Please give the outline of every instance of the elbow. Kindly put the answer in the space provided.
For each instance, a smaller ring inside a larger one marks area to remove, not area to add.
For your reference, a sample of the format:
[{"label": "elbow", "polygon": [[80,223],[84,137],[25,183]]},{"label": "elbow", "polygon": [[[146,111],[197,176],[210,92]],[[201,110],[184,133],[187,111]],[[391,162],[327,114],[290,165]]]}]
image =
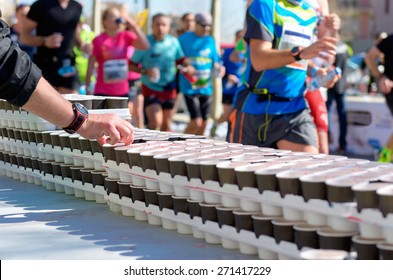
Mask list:
[{"label": "elbow", "polygon": [[148,50],[150,47],[150,45],[148,41],[145,42],[144,41],[141,45],[141,48],[139,49],[144,50]]},{"label": "elbow", "polygon": [[371,56],[368,54],[366,54],[364,58],[364,61],[367,66],[370,66],[370,63],[372,60]]},{"label": "elbow", "polygon": [[252,56],[250,57],[250,61],[252,66],[255,71],[260,72],[266,70],[270,68],[267,59],[267,57],[261,55],[259,56]]},{"label": "elbow", "polygon": [[261,72],[269,68],[267,66],[263,61],[258,61],[256,62],[251,62],[253,69],[257,72]]}]

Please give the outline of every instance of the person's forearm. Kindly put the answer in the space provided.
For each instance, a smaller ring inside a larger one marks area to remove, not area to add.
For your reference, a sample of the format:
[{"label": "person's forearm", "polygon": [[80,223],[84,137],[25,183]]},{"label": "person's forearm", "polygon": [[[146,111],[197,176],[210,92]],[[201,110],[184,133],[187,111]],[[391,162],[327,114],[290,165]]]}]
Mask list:
[{"label": "person's forearm", "polygon": [[96,59],[92,56],[90,56],[88,61],[88,65],[86,74],[85,85],[87,90],[91,89],[90,88],[91,79],[95,65],[95,63]]},{"label": "person's forearm", "polygon": [[378,79],[379,78],[383,75],[378,69],[378,67],[375,61],[369,60],[371,61],[366,62],[369,68],[369,69],[374,77]]},{"label": "person's forearm", "polygon": [[[27,102],[22,108],[34,114],[43,118],[61,128],[67,127],[73,122],[75,115],[72,108],[72,104],[61,95],[43,78],[41,78],[35,90]],[[127,145],[132,144],[134,130],[132,125],[115,114],[91,114],[85,122],[80,127],[76,132],[86,138],[93,139],[97,139],[100,144],[108,143],[113,145],[120,141]]]},{"label": "person's forearm", "polygon": [[66,127],[73,121],[74,117],[74,113],[72,109],[72,104],[68,101],[62,96],[43,78],[41,78],[38,83],[37,87],[25,105],[22,106],[23,109],[43,118],[61,128]]},{"label": "person's forearm", "polygon": [[365,57],[365,61],[367,65],[373,76],[377,78],[378,79],[382,76],[382,72],[381,74],[379,70],[378,71],[378,66],[376,61],[376,57],[371,53],[367,53]]},{"label": "person's forearm", "polygon": [[25,44],[26,45],[34,46],[38,47],[46,45],[45,44],[46,37],[44,36],[36,36],[29,33],[23,32],[22,33],[20,39],[21,43]]},{"label": "person's forearm", "polygon": [[138,73],[142,74],[142,70],[139,66],[134,63],[131,62],[129,65],[129,71],[136,73]]},{"label": "person's forearm", "polygon": [[136,27],[134,30],[134,31],[137,36],[137,38],[134,43],[134,47],[141,50],[145,50],[149,49],[150,45],[145,35],[139,27]]},{"label": "person's forearm", "polygon": [[229,60],[236,63],[241,62],[243,62],[244,58],[242,58],[242,53],[240,51],[234,50],[230,53]]},{"label": "person's forearm", "polygon": [[282,67],[291,63],[295,61],[294,57],[292,55],[290,50],[281,50],[271,49],[271,44],[261,44],[261,40],[250,40],[250,47],[251,51],[250,54],[251,62],[254,69],[259,72],[268,69],[273,69]]}]

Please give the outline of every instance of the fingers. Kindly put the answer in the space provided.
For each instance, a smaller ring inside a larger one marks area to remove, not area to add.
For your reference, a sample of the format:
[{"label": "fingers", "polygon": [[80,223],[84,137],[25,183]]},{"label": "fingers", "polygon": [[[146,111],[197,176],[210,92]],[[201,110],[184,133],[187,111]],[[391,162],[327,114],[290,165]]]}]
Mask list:
[{"label": "fingers", "polygon": [[319,52],[318,57],[319,57],[325,60],[330,62],[334,62],[335,56],[335,51],[330,50],[328,51]]},{"label": "fingers", "polygon": [[120,140],[118,140],[126,145],[129,145],[133,143],[134,139],[134,128],[129,122],[125,121],[122,124],[117,127],[118,131],[120,135]]},{"label": "fingers", "polygon": [[128,145],[133,143],[134,137],[134,127],[130,123],[116,115],[110,114],[93,114],[89,117],[89,121],[84,124],[78,131],[80,135],[86,138],[92,139],[96,139],[102,145],[106,143],[114,145],[119,142],[122,142]]},{"label": "fingers", "polygon": [[107,141],[106,143],[107,138],[104,134],[104,136],[97,138],[97,140],[101,146],[107,143]]},{"label": "fingers", "polygon": [[337,38],[331,37],[324,37],[324,38],[316,42],[330,49],[336,49],[337,47]]},{"label": "fingers", "polygon": [[128,122],[124,120],[120,120],[119,122],[118,120],[115,126],[110,126],[106,136],[108,136],[105,140],[106,143],[113,145],[117,143],[121,142],[127,145],[132,144],[132,143],[134,139],[134,129],[132,125]]}]

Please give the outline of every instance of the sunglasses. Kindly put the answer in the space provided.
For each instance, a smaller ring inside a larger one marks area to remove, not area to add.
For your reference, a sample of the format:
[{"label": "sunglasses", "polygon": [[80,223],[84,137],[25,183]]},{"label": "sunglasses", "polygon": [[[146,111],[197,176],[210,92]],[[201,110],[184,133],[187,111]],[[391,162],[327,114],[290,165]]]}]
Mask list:
[{"label": "sunglasses", "polygon": [[198,23],[201,27],[206,28],[211,28],[212,25],[210,24],[204,24]]}]

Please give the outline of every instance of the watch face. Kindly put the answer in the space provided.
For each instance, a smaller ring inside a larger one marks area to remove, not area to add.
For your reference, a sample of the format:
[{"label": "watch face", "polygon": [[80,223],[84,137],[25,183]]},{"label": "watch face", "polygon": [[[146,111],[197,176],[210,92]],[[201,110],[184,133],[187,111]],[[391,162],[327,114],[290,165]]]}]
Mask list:
[{"label": "watch face", "polygon": [[88,115],[88,111],[86,107],[81,104],[76,102],[77,103],[74,103],[75,108],[81,113],[85,115]]},{"label": "watch face", "polygon": [[294,55],[298,54],[300,50],[298,46],[294,47],[293,47],[291,51],[292,54]]}]

